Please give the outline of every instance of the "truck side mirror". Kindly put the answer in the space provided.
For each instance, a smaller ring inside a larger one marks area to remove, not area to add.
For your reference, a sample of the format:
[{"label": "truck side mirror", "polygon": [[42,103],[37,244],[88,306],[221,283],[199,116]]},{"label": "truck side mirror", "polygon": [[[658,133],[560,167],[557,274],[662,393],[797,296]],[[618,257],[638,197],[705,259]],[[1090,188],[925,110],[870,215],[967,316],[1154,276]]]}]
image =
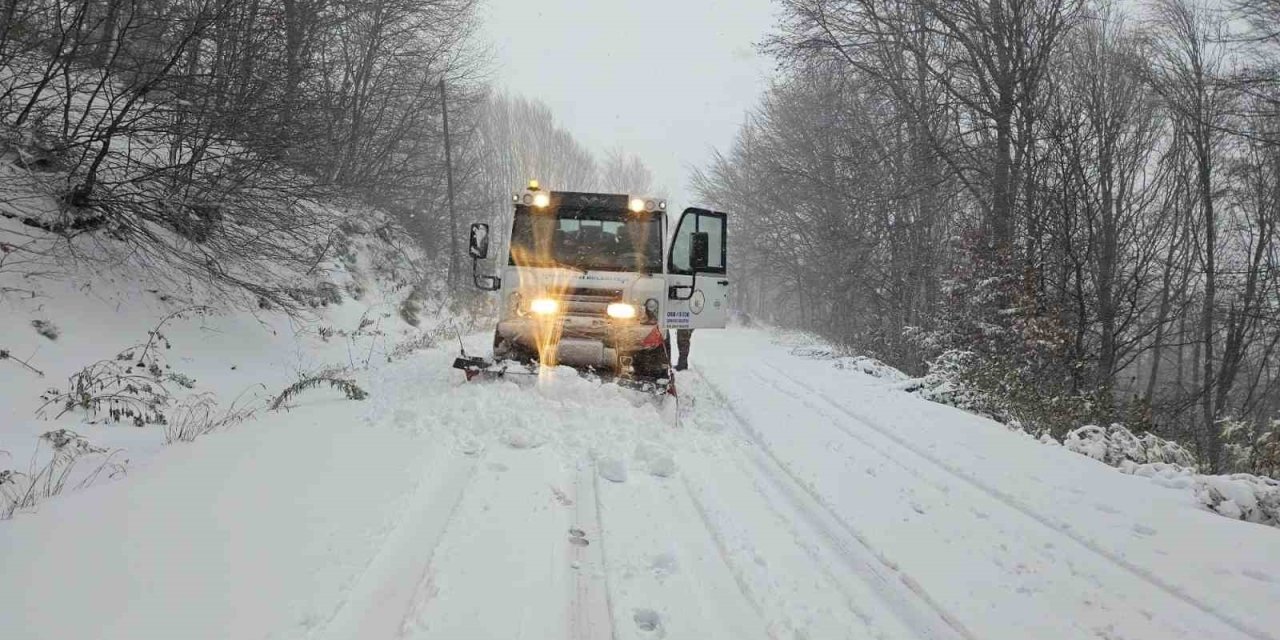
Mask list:
[{"label": "truck side mirror", "polygon": [[475,223],[471,225],[470,232],[469,254],[474,259],[483,259],[487,258],[489,250],[489,225],[482,223]]},{"label": "truck side mirror", "polygon": [[501,278],[494,276],[489,276],[473,274],[473,284],[479,289],[486,291],[495,291],[501,289]]},{"label": "truck side mirror", "polygon": [[691,238],[691,252],[690,261],[691,269],[695,272],[706,270],[709,260],[709,233],[705,232],[694,232]]},{"label": "truck side mirror", "polygon": [[487,276],[479,275],[477,271],[478,260],[488,258],[490,240],[489,225],[482,223],[472,223],[470,230],[469,254],[473,260],[473,282],[477,288],[487,291],[495,291],[501,288],[501,279],[495,276]]}]

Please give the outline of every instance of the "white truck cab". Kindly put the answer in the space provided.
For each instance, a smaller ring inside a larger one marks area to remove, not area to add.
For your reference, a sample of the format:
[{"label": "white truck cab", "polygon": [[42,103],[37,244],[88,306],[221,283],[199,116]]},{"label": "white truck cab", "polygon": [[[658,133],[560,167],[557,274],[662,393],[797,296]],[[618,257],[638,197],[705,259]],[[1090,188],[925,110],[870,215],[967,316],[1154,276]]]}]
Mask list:
[{"label": "white truck cab", "polygon": [[544,191],[533,181],[526,192],[513,196],[514,214],[505,252],[497,256],[496,275],[479,275],[478,262],[489,257],[490,230],[487,224],[472,224],[469,249],[476,286],[499,294],[499,310],[492,360],[461,357],[454,365],[472,374],[506,368],[505,362],[515,361],[528,365],[566,365],[606,377],[661,385],[671,380],[668,330],[725,328],[728,315],[727,214],[689,207],[669,227],[665,199],[613,194]]}]

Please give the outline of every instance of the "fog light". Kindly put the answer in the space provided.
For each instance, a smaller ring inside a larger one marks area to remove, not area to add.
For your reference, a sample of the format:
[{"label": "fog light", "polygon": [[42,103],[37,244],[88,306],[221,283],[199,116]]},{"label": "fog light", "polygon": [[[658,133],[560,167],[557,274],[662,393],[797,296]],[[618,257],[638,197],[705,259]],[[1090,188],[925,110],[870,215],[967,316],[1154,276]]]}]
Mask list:
[{"label": "fog light", "polygon": [[637,313],[636,307],[632,305],[624,303],[610,303],[607,308],[607,315],[612,318],[619,319],[632,319],[636,317]]},{"label": "fog light", "polygon": [[559,308],[559,304],[557,300],[550,298],[537,298],[531,301],[529,309],[533,313],[539,315],[552,315],[558,312]]}]

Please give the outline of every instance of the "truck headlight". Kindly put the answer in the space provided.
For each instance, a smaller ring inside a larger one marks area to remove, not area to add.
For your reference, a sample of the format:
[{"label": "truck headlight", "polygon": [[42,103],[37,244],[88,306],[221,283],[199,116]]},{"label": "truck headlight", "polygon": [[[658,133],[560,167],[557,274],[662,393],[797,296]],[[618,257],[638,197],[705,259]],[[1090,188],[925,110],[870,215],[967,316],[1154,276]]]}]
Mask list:
[{"label": "truck headlight", "polygon": [[544,298],[536,298],[531,301],[529,306],[529,310],[536,315],[553,315],[559,311],[559,302],[552,298]]},{"label": "truck headlight", "polygon": [[636,317],[637,313],[636,307],[632,305],[624,303],[612,303],[608,305],[606,312],[608,316],[615,319],[632,319]]}]

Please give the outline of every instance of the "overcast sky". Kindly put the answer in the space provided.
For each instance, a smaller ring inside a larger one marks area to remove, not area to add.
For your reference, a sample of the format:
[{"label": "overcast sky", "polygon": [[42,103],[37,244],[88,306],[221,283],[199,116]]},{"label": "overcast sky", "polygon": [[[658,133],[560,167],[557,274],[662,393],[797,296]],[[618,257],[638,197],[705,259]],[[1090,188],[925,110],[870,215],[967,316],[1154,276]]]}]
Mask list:
[{"label": "overcast sky", "polygon": [[497,84],[511,91],[549,104],[563,126],[598,153],[618,143],[636,152],[654,172],[655,186],[665,190],[675,206],[693,205],[687,183],[690,166],[705,166],[713,148],[727,149],[737,129],[766,86],[772,62],[756,53],[755,46],[771,27],[773,11],[768,0],[487,0],[482,13],[497,61]]}]

